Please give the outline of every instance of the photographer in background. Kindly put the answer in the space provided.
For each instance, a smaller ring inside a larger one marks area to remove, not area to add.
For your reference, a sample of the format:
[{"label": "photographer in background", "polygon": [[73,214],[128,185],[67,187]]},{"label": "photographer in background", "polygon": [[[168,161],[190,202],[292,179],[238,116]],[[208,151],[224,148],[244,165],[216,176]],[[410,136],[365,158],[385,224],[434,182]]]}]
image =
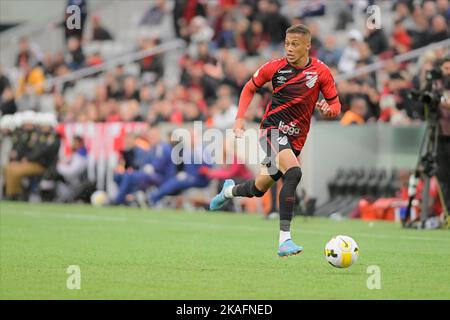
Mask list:
[{"label": "photographer in background", "polygon": [[437,151],[437,162],[438,166],[436,175],[440,186],[442,199],[444,204],[444,209],[447,217],[449,216],[450,204],[450,55],[447,55],[442,61],[440,65],[440,69],[442,76],[440,83],[442,94],[440,106],[439,133]]}]

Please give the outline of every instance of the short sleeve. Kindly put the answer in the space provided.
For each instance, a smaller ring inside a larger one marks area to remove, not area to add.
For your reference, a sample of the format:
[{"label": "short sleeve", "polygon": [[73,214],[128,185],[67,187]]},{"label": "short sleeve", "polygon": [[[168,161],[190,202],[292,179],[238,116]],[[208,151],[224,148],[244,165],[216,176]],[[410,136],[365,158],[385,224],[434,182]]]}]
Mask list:
[{"label": "short sleeve", "polygon": [[337,91],[334,79],[328,67],[324,66],[320,81],[320,89],[323,95],[326,100],[331,100],[337,97],[338,94]]},{"label": "short sleeve", "polygon": [[278,62],[278,60],[270,60],[264,64],[254,73],[252,77],[252,81],[256,87],[261,88],[266,83],[272,80],[272,78],[274,74],[277,70]]}]

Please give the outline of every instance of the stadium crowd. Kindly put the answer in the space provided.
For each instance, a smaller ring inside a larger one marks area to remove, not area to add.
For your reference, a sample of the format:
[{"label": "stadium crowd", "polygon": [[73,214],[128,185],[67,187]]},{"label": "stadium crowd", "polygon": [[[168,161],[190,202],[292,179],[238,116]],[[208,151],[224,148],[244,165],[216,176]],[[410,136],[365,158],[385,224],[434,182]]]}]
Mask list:
[{"label": "stadium crowd", "polygon": [[[58,161],[58,153],[47,151],[59,148],[60,133],[56,123],[115,122],[143,121],[150,125],[150,131],[139,137],[128,137],[115,178],[119,191],[112,203],[121,204],[139,199],[132,198],[136,191],[144,191],[153,185],[153,190],[146,198],[146,203],[155,204],[167,194],[176,194],[181,189],[207,186],[211,179],[225,179],[223,168],[218,174],[207,164],[174,168],[167,159],[171,146],[153,127],[164,122],[178,125],[194,121],[203,121],[207,126],[223,129],[231,127],[237,111],[238,98],[244,84],[261,64],[271,58],[283,56],[285,29],[292,24],[303,23],[309,27],[313,35],[311,56],[322,60],[329,66],[334,76],[351,74],[358,69],[381,60],[384,64],[381,70],[338,81],[337,85],[342,106],[342,115],[336,120],[323,120],[318,112],[314,114],[315,121],[339,121],[344,125],[378,122],[405,124],[423,120],[423,112],[419,103],[408,95],[408,89],[422,87],[427,69],[449,52],[447,48],[424,52],[419,59],[398,63],[392,58],[423,46],[449,38],[450,5],[448,0],[424,1],[402,0],[392,1],[393,30],[377,29],[356,30],[351,26],[357,15],[366,16],[365,9],[375,1],[367,1],[362,8],[352,1],[343,1],[337,16],[335,28],[346,33],[344,41],[332,33],[323,34],[315,19],[329,15],[327,1],[227,0],[214,1],[179,0],[170,9],[166,1],[157,1],[141,16],[140,25],[156,26],[167,16],[172,18],[176,36],[184,40],[187,46],[179,62],[180,80],[171,88],[167,82],[163,53],[138,60],[139,70],[137,75],[127,74],[126,64],[91,76],[98,80],[92,100],[81,94],[67,100],[67,93],[76,85],[73,80],[60,85],[46,86],[46,80],[67,75],[74,71],[101,64],[105,61],[99,51],[86,55],[82,47],[93,41],[115,40],[114,30],[107,30],[98,16],[92,16],[92,31],[89,35],[82,29],[75,34],[65,33],[65,51],[44,53],[32,45],[32,39],[21,38],[18,44],[15,66],[0,66],[0,111],[2,115],[2,137],[12,136],[11,156],[3,161],[6,196],[14,200],[22,194],[22,177],[41,176],[41,182],[33,185],[49,190],[55,184],[42,182],[62,183],[66,188],[62,194],[52,195],[62,201],[73,201],[73,189],[85,174],[87,151],[81,137],[77,137],[70,160]],[[247,121],[259,123],[271,95],[270,87],[263,87],[258,92],[246,115]],[[135,51],[154,48],[164,40],[162,36],[151,35],[140,38]],[[52,94],[54,114],[41,113],[39,95]],[[236,177],[252,175],[247,168],[235,165],[231,171]],[[18,70],[19,77],[15,83],[8,76],[10,68]],[[48,149],[42,149],[38,142],[42,142]],[[90,17],[85,12],[83,22]]]}]

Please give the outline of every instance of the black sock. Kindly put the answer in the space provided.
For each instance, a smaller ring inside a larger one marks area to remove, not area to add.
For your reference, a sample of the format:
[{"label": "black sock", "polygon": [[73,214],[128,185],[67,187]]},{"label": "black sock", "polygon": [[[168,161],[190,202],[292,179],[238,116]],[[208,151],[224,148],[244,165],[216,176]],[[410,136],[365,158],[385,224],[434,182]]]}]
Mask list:
[{"label": "black sock", "polygon": [[286,171],[283,177],[283,185],[281,189],[279,197],[280,215],[280,231],[290,231],[290,226],[293,215],[293,210],[295,202],[295,195],[296,189],[301,179],[302,173],[300,167],[293,167]]},{"label": "black sock", "polygon": [[233,187],[232,192],[233,196],[238,197],[246,197],[250,198],[255,196],[258,197],[262,197],[265,193],[261,191],[256,188],[255,184],[255,180],[251,180],[237,185]]}]

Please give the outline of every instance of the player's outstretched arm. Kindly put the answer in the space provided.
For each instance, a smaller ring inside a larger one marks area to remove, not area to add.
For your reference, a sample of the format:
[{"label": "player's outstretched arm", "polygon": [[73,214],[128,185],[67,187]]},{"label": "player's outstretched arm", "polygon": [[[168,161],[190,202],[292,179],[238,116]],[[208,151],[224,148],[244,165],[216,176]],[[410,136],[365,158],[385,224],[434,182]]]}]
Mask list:
[{"label": "player's outstretched arm", "polygon": [[233,125],[233,130],[236,137],[241,138],[245,130],[245,119],[244,121],[245,114],[252,100],[257,89],[252,80],[249,80],[244,87],[242,91],[240,96],[238,110],[234,126]]},{"label": "player's outstretched arm", "polygon": [[329,101],[323,99],[319,102],[316,103],[316,106],[319,110],[322,115],[327,118],[333,118],[339,115],[339,114],[341,110],[341,105],[339,101],[339,98],[336,96],[335,98]]}]

